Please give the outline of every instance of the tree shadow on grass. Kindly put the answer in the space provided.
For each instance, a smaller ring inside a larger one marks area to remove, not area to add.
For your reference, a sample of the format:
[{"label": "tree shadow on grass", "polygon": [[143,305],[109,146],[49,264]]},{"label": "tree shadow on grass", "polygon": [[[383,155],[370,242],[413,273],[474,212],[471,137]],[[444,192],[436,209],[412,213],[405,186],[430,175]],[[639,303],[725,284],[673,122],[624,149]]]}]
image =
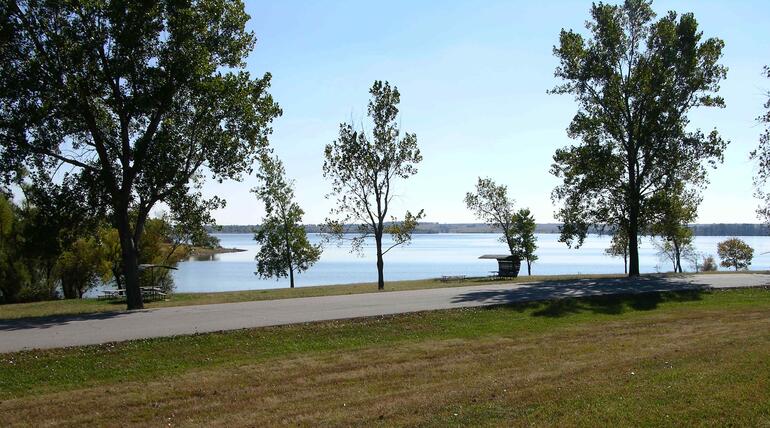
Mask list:
[{"label": "tree shadow on grass", "polygon": [[483,303],[489,305],[503,306],[520,311],[532,311],[532,315],[537,316],[557,317],[584,312],[613,315],[621,314],[629,310],[644,311],[656,309],[662,302],[700,300],[701,294],[710,287],[693,280],[684,281],[656,275],[650,275],[637,278],[595,279],[587,279],[537,282],[508,288],[499,288],[469,292],[454,298],[453,303]]},{"label": "tree shadow on grass", "polygon": [[701,300],[703,291],[699,290],[684,290],[680,291],[660,292],[649,292],[633,294],[598,296],[579,298],[563,298],[546,301],[514,303],[503,307],[519,312],[530,311],[533,316],[554,318],[583,313],[588,313],[608,315],[619,315],[629,311],[648,311],[657,309],[663,302],[681,302]]}]

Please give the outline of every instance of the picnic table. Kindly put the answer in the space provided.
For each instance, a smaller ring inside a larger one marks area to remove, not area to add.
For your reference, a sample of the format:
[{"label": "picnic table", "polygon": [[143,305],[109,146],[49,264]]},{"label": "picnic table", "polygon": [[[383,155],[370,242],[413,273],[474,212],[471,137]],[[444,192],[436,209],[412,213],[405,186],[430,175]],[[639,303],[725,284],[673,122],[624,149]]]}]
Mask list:
[{"label": "picnic table", "polygon": [[466,275],[444,275],[440,278],[441,282],[446,282],[455,281],[464,282],[466,278]]},{"label": "picnic table", "polygon": [[166,294],[161,288],[157,287],[140,287],[143,297],[148,298],[151,300],[165,298]]},{"label": "picnic table", "polygon": [[[160,299],[166,297],[166,293],[162,289],[158,287],[139,287],[143,297],[150,300]],[[107,289],[101,291],[101,295],[98,296],[98,299],[117,299],[126,297],[126,289]]]},{"label": "picnic table", "polygon": [[101,295],[98,296],[98,299],[115,299],[125,297],[125,290],[123,289],[107,289],[101,291]]}]

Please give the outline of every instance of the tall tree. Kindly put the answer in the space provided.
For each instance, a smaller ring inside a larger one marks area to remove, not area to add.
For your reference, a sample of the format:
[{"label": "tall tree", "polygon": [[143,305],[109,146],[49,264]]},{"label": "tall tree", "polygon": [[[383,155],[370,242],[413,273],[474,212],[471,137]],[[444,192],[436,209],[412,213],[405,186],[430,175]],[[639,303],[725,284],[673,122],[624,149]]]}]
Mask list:
[{"label": "tall tree", "polygon": [[309,242],[302,220],[304,212],[294,200],[293,181],[286,179],[283,164],[278,158],[265,153],[261,158],[261,171],[257,174],[261,184],[252,190],[264,204],[266,213],[261,225],[255,235],[255,239],[261,246],[256,257],[258,274],[263,277],[289,277],[291,289],[295,286],[294,274],[303,272],[311,267],[320,257],[322,249],[320,244],[314,245]]},{"label": "tall tree", "polygon": [[[761,124],[764,128],[759,138],[758,147],[750,153],[750,158],[758,164],[757,172],[754,178],[755,196],[762,200],[761,205],[757,211],[760,218],[766,223],[770,223],[770,193],[766,191],[765,187],[770,179],[770,89],[766,93],[767,99],[764,104],[765,112],[757,118],[757,122]],[[765,66],[764,71],[767,78],[770,78],[770,66]]]},{"label": "tall tree", "polygon": [[624,274],[628,274],[628,239],[623,229],[616,229],[613,234],[610,245],[605,251],[605,254],[614,257],[619,257],[623,258],[624,264]]},{"label": "tall tree", "polygon": [[[415,215],[407,211],[402,222],[393,216],[387,221],[391,203],[395,195],[394,183],[399,179],[405,180],[417,173],[417,165],[423,160],[418,147],[416,134],[410,133],[401,136],[401,130],[396,122],[400,97],[398,89],[387,82],[375,81],[369,92],[372,97],[368,105],[368,114],[374,125],[370,136],[364,131],[356,131],[352,123],[341,123],[338,139],[325,147],[324,176],[332,182],[332,192],[328,197],[336,198],[336,206],[332,211],[333,218],[327,219],[325,229],[332,238],[343,239],[347,232],[354,232],[357,236],[351,240],[353,250],[360,251],[367,238],[374,237],[376,248],[378,279],[378,289],[384,289],[384,255],[397,246],[410,243],[413,231],[424,214],[422,209]],[[383,237],[386,233],[392,236],[392,242],[386,249],[383,243]],[[354,230],[348,228],[352,223]]]},{"label": "tall tree", "polygon": [[528,274],[531,276],[531,264],[539,258],[535,253],[537,246],[537,239],[535,235],[536,223],[534,218],[529,209],[523,208],[513,215],[513,228],[515,235],[515,246],[520,257],[526,261]]},{"label": "tall tree", "polygon": [[281,112],[267,91],[271,75],[253,79],[245,70],[245,58],[254,46],[255,36],[244,28],[248,18],[241,1],[199,0],[180,2],[169,0],[42,1],[32,0],[13,0],[0,3],[0,28],[5,38],[0,54],[0,173],[9,181],[25,168],[51,170],[63,164],[81,172],[80,186],[102,193],[118,232],[129,309],[143,308],[138,269],[139,245],[149,213],[156,204],[163,202],[174,212],[195,203],[210,208],[222,205],[220,199],[203,200],[196,190],[202,181],[204,168],[216,179],[238,179],[244,171],[248,173],[260,150],[267,145],[271,120]]},{"label": "tall tree", "polygon": [[587,26],[589,39],[572,31],[561,30],[559,45],[553,50],[560,62],[554,74],[564,82],[553,89],[552,93],[574,95],[579,107],[568,129],[569,136],[580,140],[580,144],[556,150],[551,172],[564,181],[552,192],[552,200],[561,205],[556,216],[562,221],[561,240],[570,245],[581,246],[590,226],[623,228],[629,240],[629,276],[639,275],[638,237],[658,214],[650,200],[673,181],[683,181],[695,189],[706,185],[706,165],[714,166],[722,160],[726,144],[715,130],[706,135],[699,130],[688,130],[688,112],[697,107],[724,107],[724,100],[716,95],[720,81],[726,77],[727,68],[719,64],[724,43],[718,38],[703,39],[694,15],[670,12],[656,21],[649,0],[627,0],[620,6],[598,3],[593,5]]}]

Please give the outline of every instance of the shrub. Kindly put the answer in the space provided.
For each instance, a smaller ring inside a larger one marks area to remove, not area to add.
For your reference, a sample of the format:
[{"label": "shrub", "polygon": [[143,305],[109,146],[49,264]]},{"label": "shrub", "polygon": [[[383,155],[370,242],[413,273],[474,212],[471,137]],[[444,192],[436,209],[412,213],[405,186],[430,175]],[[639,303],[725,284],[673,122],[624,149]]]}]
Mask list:
[{"label": "shrub", "polygon": [[713,271],[717,271],[717,265],[715,260],[713,256],[709,255],[703,259],[703,263],[701,269],[705,272]]}]

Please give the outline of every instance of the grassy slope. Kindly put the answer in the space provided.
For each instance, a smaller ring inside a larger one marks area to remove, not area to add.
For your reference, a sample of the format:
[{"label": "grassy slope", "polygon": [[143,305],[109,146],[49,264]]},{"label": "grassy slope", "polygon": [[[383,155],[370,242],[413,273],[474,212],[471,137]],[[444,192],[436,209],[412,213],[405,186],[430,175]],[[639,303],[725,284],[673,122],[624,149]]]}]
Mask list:
[{"label": "grassy slope", "polygon": [[592,425],[769,425],[770,417],[770,290],[749,289],[705,293],[689,292],[608,297],[525,304],[487,309],[477,308],[287,326],[192,336],[135,341],[110,345],[0,355],[0,412],[8,424],[40,424],[55,421],[64,425],[105,424],[241,425],[264,426],[286,423],[294,425],[342,424],[382,425]]},{"label": "grassy slope", "polygon": [[[152,308],[263,300],[269,300],[299,297],[308,297],[378,292],[375,283],[339,285],[309,287],[301,287],[293,289],[284,288],[280,289],[205,293],[175,293],[167,301],[147,302],[145,308]],[[91,299],[74,299],[5,305],[0,305],[0,319],[11,319],[57,315],[77,314],[121,311],[125,310],[125,303],[121,302]],[[385,291],[397,291],[459,286],[478,285],[490,282],[486,279],[476,278],[460,282],[456,281],[445,283],[435,279],[388,282]],[[505,282],[522,282],[540,280],[570,279],[579,278],[618,277],[618,275],[566,275],[564,276],[542,276],[520,277],[513,281]]]}]

